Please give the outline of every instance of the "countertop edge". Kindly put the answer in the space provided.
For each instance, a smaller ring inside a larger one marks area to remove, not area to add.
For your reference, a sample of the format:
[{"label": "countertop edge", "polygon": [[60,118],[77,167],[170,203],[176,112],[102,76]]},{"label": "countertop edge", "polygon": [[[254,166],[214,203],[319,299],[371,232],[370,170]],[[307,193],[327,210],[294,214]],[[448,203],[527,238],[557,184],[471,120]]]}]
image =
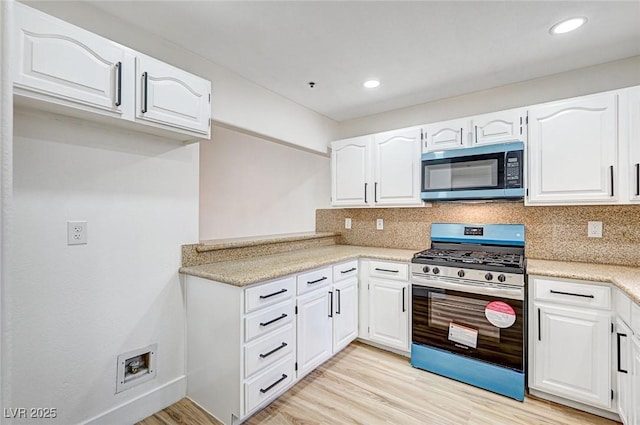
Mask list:
[{"label": "countertop edge", "polygon": [[281,243],[294,242],[301,241],[334,237],[340,236],[340,233],[330,232],[319,232],[315,233],[305,233],[289,235],[275,235],[262,238],[232,241],[234,240],[217,243],[203,243],[195,244],[196,248],[195,248],[198,253],[235,248],[240,248]]}]

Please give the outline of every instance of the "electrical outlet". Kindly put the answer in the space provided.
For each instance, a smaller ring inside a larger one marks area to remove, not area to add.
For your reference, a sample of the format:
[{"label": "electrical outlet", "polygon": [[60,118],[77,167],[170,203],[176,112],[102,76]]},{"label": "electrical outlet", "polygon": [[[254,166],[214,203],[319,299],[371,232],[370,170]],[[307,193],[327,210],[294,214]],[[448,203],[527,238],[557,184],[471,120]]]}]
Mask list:
[{"label": "electrical outlet", "polygon": [[379,230],[383,230],[384,226],[383,219],[380,218],[376,220],[376,229]]},{"label": "electrical outlet", "polygon": [[87,221],[67,221],[67,244],[72,245],[87,244]]},{"label": "electrical outlet", "polygon": [[345,229],[351,229],[352,227],[352,222],[351,218],[345,218]]},{"label": "electrical outlet", "polygon": [[603,227],[602,222],[598,221],[589,221],[588,224],[588,237],[602,238],[602,233]]}]

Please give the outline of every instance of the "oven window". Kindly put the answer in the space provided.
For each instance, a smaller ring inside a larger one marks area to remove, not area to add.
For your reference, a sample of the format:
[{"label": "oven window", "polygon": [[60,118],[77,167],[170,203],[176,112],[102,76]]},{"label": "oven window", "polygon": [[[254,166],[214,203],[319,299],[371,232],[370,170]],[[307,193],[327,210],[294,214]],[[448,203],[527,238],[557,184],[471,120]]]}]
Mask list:
[{"label": "oven window", "polygon": [[[513,369],[523,371],[524,333],[524,318],[523,301],[470,293],[413,285],[412,290],[412,343],[430,346]],[[501,306],[513,316],[513,321],[498,322],[493,316],[490,304]]]},{"label": "oven window", "polygon": [[430,160],[423,161],[422,182],[422,191],[460,190],[479,189],[498,189],[504,187],[504,153],[488,154],[446,159]]}]

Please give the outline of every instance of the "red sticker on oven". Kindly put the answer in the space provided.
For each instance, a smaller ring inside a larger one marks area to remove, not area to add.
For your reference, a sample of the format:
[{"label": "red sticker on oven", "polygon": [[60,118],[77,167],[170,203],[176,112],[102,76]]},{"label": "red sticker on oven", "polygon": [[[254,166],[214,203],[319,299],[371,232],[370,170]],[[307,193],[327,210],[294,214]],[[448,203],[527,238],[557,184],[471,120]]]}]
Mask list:
[{"label": "red sticker on oven", "polygon": [[485,309],[485,316],[490,323],[499,328],[507,328],[512,326],[516,320],[516,315],[514,309],[506,303],[499,301],[493,301],[488,304]]}]

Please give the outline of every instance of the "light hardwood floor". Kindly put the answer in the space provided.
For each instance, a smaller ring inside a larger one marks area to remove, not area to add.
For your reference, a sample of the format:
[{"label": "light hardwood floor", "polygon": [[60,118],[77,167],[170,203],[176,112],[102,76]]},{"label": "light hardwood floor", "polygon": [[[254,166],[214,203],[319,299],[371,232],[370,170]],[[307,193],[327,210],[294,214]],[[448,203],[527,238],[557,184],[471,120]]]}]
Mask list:
[{"label": "light hardwood floor", "polygon": [[[586,425],[615,424],[615,422],[559,405],[527,397],[523,403],[411,367],[408,359],[356,342],[314,371],[273,403],[247,420],[246,425],[321,424],[360,424],[367,425],[384,424],[411,425],[422,424],[445,425],[532,425],[536,424],[561,425],[575,424]],[[186,398],[138,423],[137,425],[217,425],[221,424]]]}]

